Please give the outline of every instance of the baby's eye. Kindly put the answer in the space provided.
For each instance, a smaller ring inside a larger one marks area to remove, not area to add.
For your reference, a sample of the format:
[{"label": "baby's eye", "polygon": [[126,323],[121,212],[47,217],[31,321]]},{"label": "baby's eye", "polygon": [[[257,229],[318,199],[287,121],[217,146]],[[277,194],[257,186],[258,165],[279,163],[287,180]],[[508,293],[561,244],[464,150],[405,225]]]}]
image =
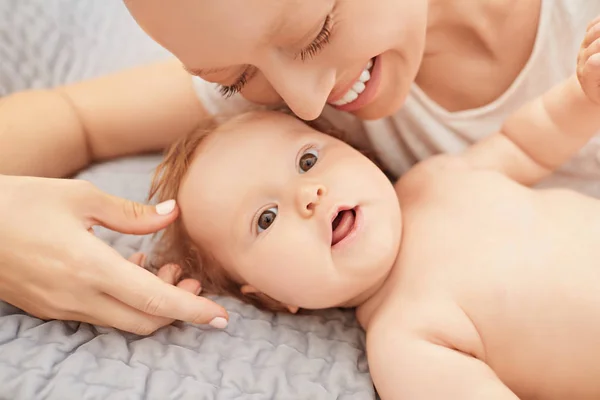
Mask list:
[{"label": "baby's eye", "polygon": [[272,224],[274,222],[277,215],[277,211],[278,211],[277,207],[273,207],[266,210],[260,215],[260,216],[257,222],[258,230],[259,233],[264,231],[268,229]]},{"label": "baby's eye", "polygon": [[309,149],[299,158],[299,167],[300,173],[306,172],[312,168],[318,161],[318,153],[316,149]]}]

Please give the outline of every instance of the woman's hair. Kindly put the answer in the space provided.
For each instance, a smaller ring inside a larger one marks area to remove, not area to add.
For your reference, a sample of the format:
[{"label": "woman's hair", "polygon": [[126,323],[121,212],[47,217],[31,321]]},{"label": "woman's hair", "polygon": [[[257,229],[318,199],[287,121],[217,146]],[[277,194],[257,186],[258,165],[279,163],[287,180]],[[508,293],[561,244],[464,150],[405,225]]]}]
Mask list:
[{"label": "woman's hair", "polygon": [[[192,242],[180,217],[163,231],[154,249],[149,268],[156,271],[159,267],[170,263],[179,265],[183,271],[182,279],[191,278],[199,280],[204,294],[221,295],[228,295],[249,303],[259,308],[271,311],[288,311],[286,306],[261,293],[242,293],[241,285],[235,281],[211,254],[209,250],[205,248],[200,244]],[[157,168],[153,179],[149,195],[149,201],[160,202],[178,197],[181,183],[198,149],[207,137],[218,132],[220,125],[213,121],[208,121],[203,127],[180,139],[167,149],[163,160]],[[333,126],[323,119],[304,123],[315,129],[344,141],[344,133],[333,128]],[[253,113],[247,113],[234,119],[250,117]],[[294,115],[286,110],[279,110],[287,114]]]}]

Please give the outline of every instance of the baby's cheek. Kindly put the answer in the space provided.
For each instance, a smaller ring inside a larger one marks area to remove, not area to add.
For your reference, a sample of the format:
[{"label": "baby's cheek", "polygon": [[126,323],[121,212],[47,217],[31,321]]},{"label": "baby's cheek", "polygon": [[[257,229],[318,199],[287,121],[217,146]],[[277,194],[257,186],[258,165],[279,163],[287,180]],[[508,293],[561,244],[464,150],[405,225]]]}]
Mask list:
[{"label": "baby's cheek", "polygon": [[313,285],[316,278],[313,269],[314,262],[309,261],[299,255],[298,252],[292,253],[283,248],[278,248],[280,249],[271,251],[258,257],[253,267],[252,276],[253,284],[258,287],[261,287],[264,292],[276,298],[286,297],[290,295],[294,296],[299,291],[305,290],[306,285]]}]

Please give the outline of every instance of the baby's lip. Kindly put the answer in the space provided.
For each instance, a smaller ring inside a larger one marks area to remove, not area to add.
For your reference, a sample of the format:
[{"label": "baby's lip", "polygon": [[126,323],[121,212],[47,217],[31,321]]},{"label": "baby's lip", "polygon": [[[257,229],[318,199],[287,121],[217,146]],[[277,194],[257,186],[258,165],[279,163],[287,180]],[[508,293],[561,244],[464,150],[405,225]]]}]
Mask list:
[{"label": "baby's lip", "polygon": [[342,212],[346,211],[355,210],[357,206],[342,205],[344,206],[338,206],[334,207],[334,208],[330,214],[330,218],[328,220],[328,228],[329,234],[328,241],[331,246],[333,246],[344,239],[346,235],[335,243],[333,243],[334,237],[334,233],[333,224],[337,216]]}]

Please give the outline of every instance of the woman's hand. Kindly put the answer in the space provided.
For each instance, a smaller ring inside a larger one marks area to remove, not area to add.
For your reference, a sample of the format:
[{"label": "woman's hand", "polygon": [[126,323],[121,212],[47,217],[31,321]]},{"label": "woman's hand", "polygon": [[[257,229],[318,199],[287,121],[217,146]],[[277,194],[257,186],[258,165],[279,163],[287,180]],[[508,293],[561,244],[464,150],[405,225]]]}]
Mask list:
[{"label": "woman's hand", "polygon": [[174,286],[180,272],[176,265],[163,266],[157,276],[137,265],[141,261],[138,254],[129,261],[125,260],[113,249],[92,234],[91,228],[96,224],[127,234],[145,234],[159,231],[177,218],[178,210],[173,200],[156,206],[143,205],[106,194],[86,181],[6,176],[0,175],[0,299],[42,319],[72,320],[113,327],[138,334],[149,334],[175,320],[180,320],[198,324],[209,324],[221,328],[226,325],[228,314],[222,307],[207,299],[196,295],[201,290],[198,281],[185,280]]}]

